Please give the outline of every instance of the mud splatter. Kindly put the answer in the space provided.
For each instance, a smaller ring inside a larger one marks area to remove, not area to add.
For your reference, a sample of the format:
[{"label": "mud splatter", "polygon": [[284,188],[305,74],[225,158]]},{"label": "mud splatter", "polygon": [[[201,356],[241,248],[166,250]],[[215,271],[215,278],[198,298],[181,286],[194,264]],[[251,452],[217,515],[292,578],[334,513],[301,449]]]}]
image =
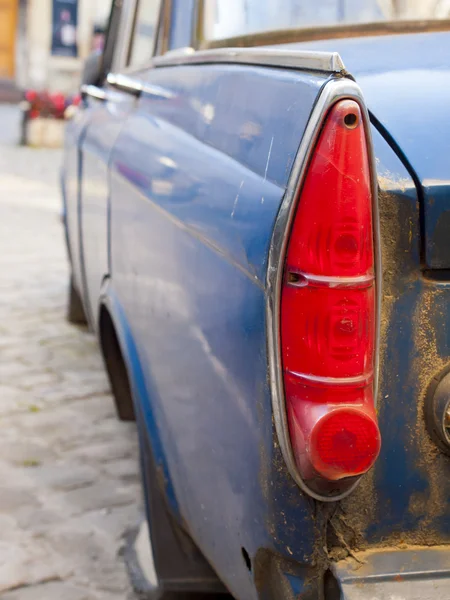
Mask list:
[{"label": "mud splatter", "polygon": [[[434,524],[437,517],[444,515],[448,509],[448,470],[444,463],[449,460],[441,454],[428,436],[423,419],[423,404],[428,385],[436,374],[450,361],[438,343],[439,323],[445,323],[448,319],[447,309],[449,292],[434,282],[427,282],[422,278],[418,256],[419,235],[417,206],[411,206],[411,198],[404,202],[401,195],[385,191],[380,194],[380,215],[383,283],[380,331],[380,372],[382,379],[382,389],[395,388],[393,377],[397,377],[398,373],[388,365],[389,347],[394,335],[393,315],[396,303],[402,299],[402,293],[410,293],[411,285],[418,291],[411,318],[413,327],[412,338],[415,350],[410,354],[409,373],[402,373],[402,377],[408,378],[414,391],[410,400],[414,408],[414,415],[408,424],[410,438],[405,449],[420,459],[415,468],[421,469],[429,486],[425,492],[416,493],[411,496],[409,504],[410,514],[420,519],[413,531],[394,531],[377,542],[373,547],[406,547],[411,544],[429,546],[445,542],[444,535]],[[369,548],[365,533],[376,521],[380,509],[375,482],[375,471],[371,471],[361,479],[360,485],[349,497],[339,503],[329,521],[327,544],[330,560],[342,560],[343,554],[354,555]],[[384,411],[384,405],[393,401],[389,396],[378,395],[378,410]]]}]

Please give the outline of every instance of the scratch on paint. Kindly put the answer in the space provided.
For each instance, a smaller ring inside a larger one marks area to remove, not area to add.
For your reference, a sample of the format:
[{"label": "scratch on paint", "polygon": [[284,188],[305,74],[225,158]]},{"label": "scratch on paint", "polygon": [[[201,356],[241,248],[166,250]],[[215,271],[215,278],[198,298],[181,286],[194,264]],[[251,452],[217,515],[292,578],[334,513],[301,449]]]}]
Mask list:
[{"label": "scratch on paint", "polygon": [[240,192],[244,184],[244,180],[242,180],[237,194],[234,202],[232,211],[231,216],[231,218],[233,218],[236,210]]},{"label": "scratch on paint", "polygon": [[263,196],[261,199],[261,206],[263,204],[265,199],[264,198]]},{"label": "scratch on paint", "polygon": [[272,148],[274,140],[274,135],[271,140],[269,151],[268,155],[265,169],[264,180],[268,179],[267,178],[267,174],[270,160],[271,156]]}]

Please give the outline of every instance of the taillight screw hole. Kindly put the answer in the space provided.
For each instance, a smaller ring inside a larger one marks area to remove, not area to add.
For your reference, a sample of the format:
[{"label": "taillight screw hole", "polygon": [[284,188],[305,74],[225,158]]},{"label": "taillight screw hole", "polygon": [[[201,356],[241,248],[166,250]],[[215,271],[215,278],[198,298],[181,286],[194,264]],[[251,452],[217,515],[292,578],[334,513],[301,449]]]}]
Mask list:
[{"label": "taillight screw hole", "polygon": [[358,123],[358,118],[357,114],[350,112],[344,116],[344,122],[345,126],[349,129],[353,129],[357,127]]},{"label": "taillight screw hole", "polygon": [[288,284],[293,286],[300,287],[307,285],[307,280],[302,274],[290,271],[288,271],[287,274],[286,280]]},{"label": "taillight screw hole", "polygon": [[241,551],[242,555],[247,568],[250,573],[252,570],[252,563],[249,555],[247,551],[243,546],[241,549]]}]

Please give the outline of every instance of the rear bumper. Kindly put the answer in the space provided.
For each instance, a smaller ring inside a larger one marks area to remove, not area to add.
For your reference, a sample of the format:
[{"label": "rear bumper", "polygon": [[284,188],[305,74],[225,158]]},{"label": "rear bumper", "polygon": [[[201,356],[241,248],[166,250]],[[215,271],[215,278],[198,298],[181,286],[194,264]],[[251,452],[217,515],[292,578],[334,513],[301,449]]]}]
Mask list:
[{"label": "rear bumper", "polygon": [[450,598],[450,546],[441,546],[433,548],[414,547],[408,550],[382,549],[359,553],[356,558],[361,560],[361,564],[352,558],[334,564],[333,570],[341,588],[341,600],[348,600],[446,600]]}]

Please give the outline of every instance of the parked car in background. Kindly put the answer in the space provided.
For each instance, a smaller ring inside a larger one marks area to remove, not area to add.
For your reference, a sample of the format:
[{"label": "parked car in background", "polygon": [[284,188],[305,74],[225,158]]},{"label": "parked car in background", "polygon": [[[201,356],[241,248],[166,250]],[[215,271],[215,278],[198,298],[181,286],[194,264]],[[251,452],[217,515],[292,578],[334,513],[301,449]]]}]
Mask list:
[{"label": "parked car in background", "polygon": [[89,58],[82,88],[83,103],[67,127],[62,182],[65,222],[71,269],[69,316],[72,321],[86,320],[98,337],[121,419],[137,419],[147,514],[158,582],[153,594],[227,592],[240,599],[403,599],[450,598],[450,429],[449,425],[450,307],[450,143],[448,109],[450,98],[450,23],[445,3],[380,1],[212,0],[128,0],[114,2],[103,54]]}]

